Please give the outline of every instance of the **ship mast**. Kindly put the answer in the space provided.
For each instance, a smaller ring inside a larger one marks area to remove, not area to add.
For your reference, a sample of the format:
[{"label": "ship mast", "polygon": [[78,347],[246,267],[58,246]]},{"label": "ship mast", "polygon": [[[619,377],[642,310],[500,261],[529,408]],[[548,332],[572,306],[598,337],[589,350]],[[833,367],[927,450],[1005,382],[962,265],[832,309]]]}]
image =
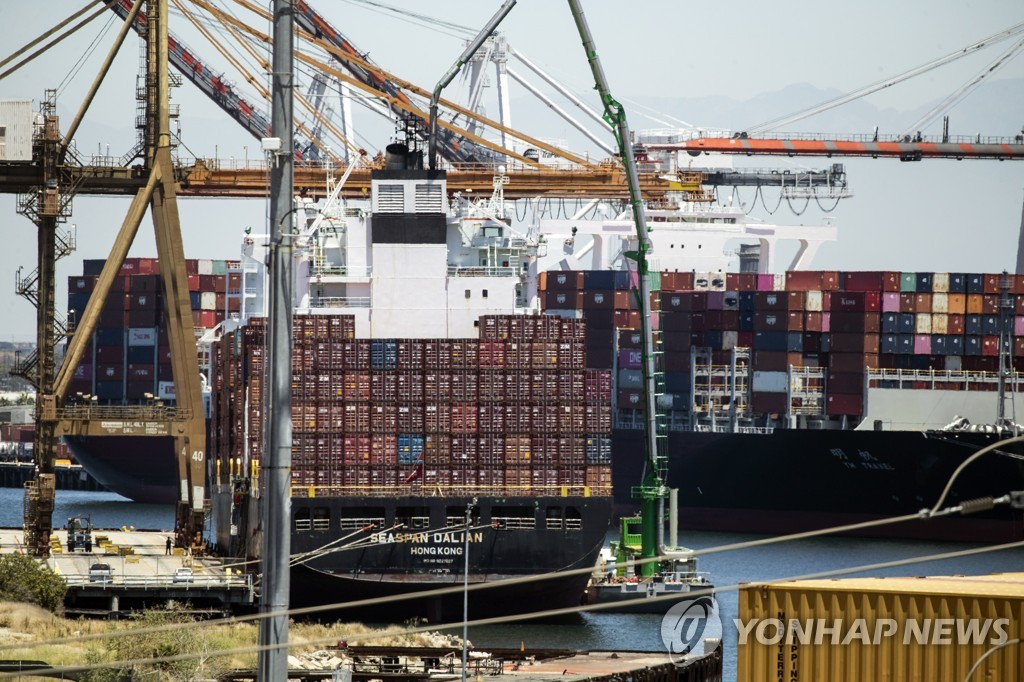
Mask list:
[{"label": "ship mast", "polygon": [[637,236],[637,250],[625,253],[626,257],[636,263],[636,281],[632,289],[640,319],[642,352],[642,377],[644,389],[643,409],[645,429],[645,473],[641,485],[633,488],[633,496],[639,499],[641,504],[641,545],[642,575],[649,576],[658,572],[657,562],[652,560],[662,552],[663,504],[668,492],[665,484],[667,459],[659,447],[654,379],[655,367],[653,349],[653,336],[650,315],[650,286],[648,274],[647,252],[650,248],[644,204],[642,199],[630,132],[623,107],[612,96],[579,0],[568,0],[604,109],[604,118],[612,128],[626,176]]}]

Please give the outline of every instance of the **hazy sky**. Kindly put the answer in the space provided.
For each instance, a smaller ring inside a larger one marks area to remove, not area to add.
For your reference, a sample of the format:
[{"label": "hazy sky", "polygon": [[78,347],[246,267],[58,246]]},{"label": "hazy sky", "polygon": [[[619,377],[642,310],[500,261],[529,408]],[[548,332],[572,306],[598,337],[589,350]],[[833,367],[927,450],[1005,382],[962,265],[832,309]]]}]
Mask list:
[{"label": "hazy sky", "polygon": [[[1024,3],[1014,0],[979,2],[928,1],[839,3],[734,1],[725,6],[671,1],[614,2],[592,0],[583,4],[614,94],[625,103],[633,129],[663,127],[660,122],[643,117],[637,101],[720,98],[744,115],[734,126],[754,125],[770,117],[758,108],[758,99],[804,83],[831,96],[898,74],[1024,21]],[[821,268],[959,271],[1013,269],[1024,194],[1024,163],[931,161],[918,164],[863,160],[846,161],[856,195],[834,212],[841,242],[824,248],[816,264]],[[312,4],[376,63],[430,90],[463,48],[462,32],[351,0],[312,0]],[[0,98],[42,98],[45,88],[58,88],[63,127],[72,119],[118,27],[104,16],[43,56],[0,81]],[[513,45],[597,107],[589,70],[567,5],[555,0],[521,0],[501,27]],[[131,33],[78,138],[80,152],[120,155],[135,143],[135,83],[140,61],[139,40]],[[181,206],[187,256],[235,258],[242,227],[264,225],[264,201],[183,200]],[[14,197],[0,195],[0,225],[8,248],[0,250],[0,340],[33,338],[34,313],[30,304],[12,293],[17,266],[35,267],[35,228],[14,210]],[[904,121],[965,83],[1011,45],[1007,42],[874,96],[868,100],[884,129],[888,121]],[[187,84],[173,95],[182,108],[182,132],[189,152],[197,156],[241,159],[255,154],[258,144]],[[77,226],[78,251],[58,265],[58,308],[64,308],[67,276],[81,273],[81,259],[105,257],[129,200],[76,197],[71,222]],[[85,0],[56,0],[34,3],[0,1],[0,58],[86,5]],[[382,0],[386,4],[476,30],[500,6],[498,0],[448,0],[441,2]],[[955,133],[1011,136],[1024,124],[1024,100],[1019,93],[998,107],[1006,130],[957,129],[957,108],[952,111]],[[211,64],[227,69],[224,59],[175,12],[171,28]],[[1024,58],[1018,56],[993,77],[1024,85]],[[156,255],[147,218],[131,255]],[[722,121],[694,118],[695,111],[671,110],[664,114],[701,126],[720,127]],[[820,216],[775,213],[774,222],[819,224]],[[541,137],[567,137],[566,127],[559,122],[548,129],[526,131]],[[534,111],[513,111],[513,121],[532,120]],[[793,163],[764,157],[760,166],[783,166]],[[800,130],[819,131],[813,118],[798,125]],[[240,13],[233,0],[216,0],[217,5]],[[808,159],[804,165],[822,167],[829,162]],[[388,135],[377,123],[372,136]]]}]

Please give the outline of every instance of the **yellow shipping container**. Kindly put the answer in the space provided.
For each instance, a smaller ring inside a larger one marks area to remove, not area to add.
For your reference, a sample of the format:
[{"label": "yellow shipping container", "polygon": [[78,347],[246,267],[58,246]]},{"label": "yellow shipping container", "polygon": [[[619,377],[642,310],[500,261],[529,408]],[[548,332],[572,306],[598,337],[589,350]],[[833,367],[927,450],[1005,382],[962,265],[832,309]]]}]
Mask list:
[{"label": "yellow shipping container", "polygon": [[[1024,573],[977,576],[813,580],[742,587],[739,593],[738,648],[738,681],[745,682],[999,682],[1024,680],[1024,647],[1018,643],[1024,619]],[[969,680],[966,676],[978,664]]]}]

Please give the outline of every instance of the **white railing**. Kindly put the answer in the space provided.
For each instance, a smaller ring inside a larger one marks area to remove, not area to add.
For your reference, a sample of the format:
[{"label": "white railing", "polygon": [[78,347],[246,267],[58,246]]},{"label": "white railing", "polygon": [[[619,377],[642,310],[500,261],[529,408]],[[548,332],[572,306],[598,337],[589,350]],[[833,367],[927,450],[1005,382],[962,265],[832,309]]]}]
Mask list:
[{"label": "white railing", "polygon": [[[950,370],[918,370],[896,369],[868,369],[867,376],[869,387],[879,388],[878,382],[882,381],[898,383],[898,388],[915,388],[904,384],[925,382],[929,384],[929,388],[934,388],[934,383],[951,383],[962,384],[965,390],[969,390],[972,385],[982,385],[991,386],[998,383],[998,374],[994,372],[980,371]],[[1007,376],[1007,383],[1008,389],[1015,392],[1024,391],[1024,373],[1013,371]]]},{"label": "white railing", "polygon": [[368,277],[372,275],[372,266],[327,265],[314,264],[309,277],[326,276]]},{"label": "white railing", "polygon": [[319,297],[310,300],[310,308],[369,308],[371,305],[370,297]]},{"label": "white railing", "polygon": [[450,266],[448,268],[448,277],[512,277],[517,275],[517,268],[507,267],[469,266]]},{"label": "white railing", "polygon": [[165,589],[169,587],[180,588],[195,588],[210,589],[224,587],[251,587],[252,576],[247,574],[237,575],[221,575],[196,573],[189,580],[176,579],[173,574],[161,575],[116,575],[100,579],[86,574],[63,574],[65,581],[69,587],[88,587],[101,589],[112,588]]}]

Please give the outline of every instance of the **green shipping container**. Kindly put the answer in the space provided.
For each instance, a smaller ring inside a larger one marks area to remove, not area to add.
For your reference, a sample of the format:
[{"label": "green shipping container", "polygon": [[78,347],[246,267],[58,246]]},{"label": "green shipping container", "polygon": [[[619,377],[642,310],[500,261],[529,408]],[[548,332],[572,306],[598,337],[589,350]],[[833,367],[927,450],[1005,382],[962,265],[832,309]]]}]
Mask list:
[{"label": "green shipping container", "polygon": [[901,273],[900,282],[900,292],[917,292],[917,273],[911,272],[909,273],[905,272]]}]

